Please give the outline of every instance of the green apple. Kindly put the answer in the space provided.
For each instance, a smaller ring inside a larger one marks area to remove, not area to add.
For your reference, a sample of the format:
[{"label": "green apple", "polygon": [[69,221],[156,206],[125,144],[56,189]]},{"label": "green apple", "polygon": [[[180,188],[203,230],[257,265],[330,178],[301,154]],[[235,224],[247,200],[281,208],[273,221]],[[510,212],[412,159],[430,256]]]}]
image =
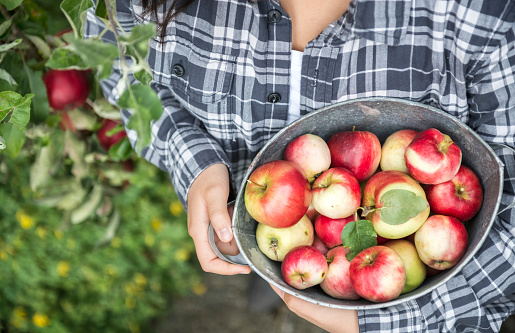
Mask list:
[{"label": "green apple", "polygon": [[397,239],[388,241],[382,245],[390,248],[399,254],[404,263],[406,272],[406,282],[401,294],[403,294],[412,291],[422,284],[426,277],[426,266],[419,257],[418,253],[414,244],[406,239]]},{"label": "green apple", "polygon": [[277,228],[271,227],[262,223],[258,223],[256,230],[256,238],[259,249],[269,258],[273,260],[282,262],[286,254],[292,249],[298,246],[305,245],[312,245],[314,237],[314,228],[310,219],[305,214],[297,223],[290,227],[284,228]]}]

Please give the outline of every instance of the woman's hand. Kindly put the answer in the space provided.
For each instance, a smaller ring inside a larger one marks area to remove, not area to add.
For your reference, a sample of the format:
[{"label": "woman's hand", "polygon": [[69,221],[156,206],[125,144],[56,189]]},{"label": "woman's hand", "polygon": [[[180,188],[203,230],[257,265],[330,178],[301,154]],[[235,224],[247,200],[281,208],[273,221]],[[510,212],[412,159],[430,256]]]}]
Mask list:
[{"label": "woman's hand", "polygon": [[214,164],[203,171],[195,180],[190,188],[188,195],[188,212],[187,217],[189,233],[195,244],[198,259],[204,271],[223,275],[246,274],[250,273],[250,267],[232,264],[219,259],[210,247],[208,239],[208,230],[210,221],[215,231],[215,242],[220,251],[225,254],[234,255],[238,254],[238,249],[234,240],[231,227],[231,216],[228,209],[227,204],[229,193],[229,176],[227,168],[224,164]]},{"label": "woman's hand", "polygon": [[357,312],[353,310],[346,310],[338,309],[317,305],[288,294],[272,285],[271,284],[272,289],[280,296],[291,311],[317,326],[331,333],[359,333],[359,327],[358,323]]}]

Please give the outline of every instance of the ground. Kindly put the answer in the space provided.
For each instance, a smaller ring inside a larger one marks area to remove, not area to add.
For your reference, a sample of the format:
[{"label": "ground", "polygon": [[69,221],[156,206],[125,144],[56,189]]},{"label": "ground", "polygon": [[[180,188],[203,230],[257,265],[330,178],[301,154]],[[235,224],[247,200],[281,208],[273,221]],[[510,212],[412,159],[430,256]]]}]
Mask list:
[{"label": "ground", "polygon": [[155,327],[155,333],[236,333],[321,333],[326,332],[315,326],[291,312],[285,305],[281,304],[277,310],[270,313],[252,313],[247,306],[247,287],[252,277],[246,275],[224,276],[205,273],[204,278],[204,283],[207,288],[203,295],[196,295],[174,300],[174,306],[167,315],[156,322]]}]

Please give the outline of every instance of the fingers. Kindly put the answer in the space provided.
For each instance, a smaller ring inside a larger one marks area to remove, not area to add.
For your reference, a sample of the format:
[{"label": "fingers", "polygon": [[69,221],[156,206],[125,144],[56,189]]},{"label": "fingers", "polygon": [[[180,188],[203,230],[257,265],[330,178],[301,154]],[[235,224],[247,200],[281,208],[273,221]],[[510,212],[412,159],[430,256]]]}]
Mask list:
[{"label": "fingers", "polygon": [[[211,248],[208,239],[208,231],[209,223],[211,223],[215,231],[215,240],[220,239],[227,242],[226,247],[222,250],[237,254],[237,247],[234,241],[231,226],[231,220],[227,208],[227,200],[229,193],[229,187],[228,172],[225,165],[215,164],[207,169],[199,175],[191,187],[188,196],[188,231],[195,244],[198,259],[204,271],[223,275],[246,274],[250,273],[250,267],[231,264],[218,258]],[[218,242],[220,245],[225,243]]]}]

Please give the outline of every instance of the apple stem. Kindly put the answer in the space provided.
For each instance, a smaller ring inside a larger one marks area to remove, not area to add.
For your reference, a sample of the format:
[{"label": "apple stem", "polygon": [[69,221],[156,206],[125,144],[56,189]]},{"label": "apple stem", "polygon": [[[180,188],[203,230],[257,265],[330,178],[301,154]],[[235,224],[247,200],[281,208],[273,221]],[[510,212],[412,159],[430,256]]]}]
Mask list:
[{"label": "apple stem", "polygon": [[329,186],[325,184],[320,184],[322,183],[318,184],[315,186],[312,187],[314,188],[328,188]]},{"label": "apple stem", "polygon": [[265,188],[267,187],[260,184],[254,182],[248,179],[247,182],[247,183],[258,186],[259,187],[263,189],[267,189]]},{"label": "apple stem", "polygon": [[275,255],[276,261],[279,261],[279,259],[277,251],[278,243],[277,239],[273,238],[271,240],[271,244],[270,248],[271,248]]},{"label": "apple stem", "polygon": [[353,126],[352,128],[352,132],[354,132],[356,127],[357,126]]},{"label": "apple stem", "polygon": [[304,279],[304,277],[301,273],[300,277],[302,281],[302,284],[305,285],[306,283]]}]

